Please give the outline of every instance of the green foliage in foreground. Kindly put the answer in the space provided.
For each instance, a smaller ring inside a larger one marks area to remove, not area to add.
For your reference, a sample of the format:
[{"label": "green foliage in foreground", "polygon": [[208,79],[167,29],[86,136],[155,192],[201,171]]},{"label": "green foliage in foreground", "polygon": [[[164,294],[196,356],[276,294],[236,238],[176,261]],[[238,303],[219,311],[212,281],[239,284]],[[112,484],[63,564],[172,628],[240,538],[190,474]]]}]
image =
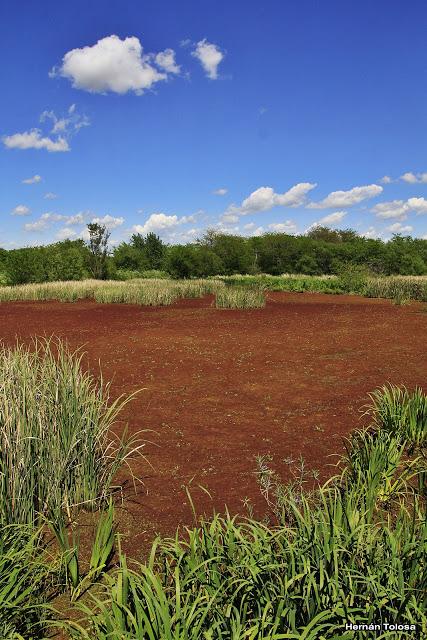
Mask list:
[{"label": "green foliage in foreground", "polygon": [[[427,528],[425,496],[426,461],[421,443],[425,442],[426,424],[422,421],[411,431],[399,420],[403,412],[389,413],[394,428],[383,428],[384,407],[378,415],[378,402],[389,405],[390,395],[384,390],[377,394],[369,411],[378,428],[356,432],[348,441],[343,472],[314,492],[286,491],[264,466],[260,480],[262,491],[271,491],[269,501],[274,504],[280,523],[274,526],[252,520],[218,515],[172,540],[156,540],[146,563],[130,561],[121,553],[119,567],[106,578],[103,594],[92,598],[92,604],[78,604],[85,625],[70,623],[68,628],[74,638],[96,640],[128,640],[139,638],[178,640],[219,639],[233,640],[290,638],[310,640],[371,637],[365,632],[345,632],[345,624],[394,623],[416,625],[418,637],[427,632]],[[427,399],[418,394],[412,400],[422,412]],[[372,637],[395,638],[395,631],[385,631]],[[393,399],[395,409],[400,394],[395,389]],[[417,455],[408,459],[410,449]]]},{"label": "green foliage in foreground", "polygon": [[[116,567],[104,576],[113,555],[114,523],[112,502],[99,521],[85,573],[82,568],[78,531],[70,509],[94,504],[109,495],[115,471],[126,458],[128,443],[113,445],[107,433],[123,401],[109,405],[105,386],[96,386],[90,375],[81,371],[81,357],[68,353],[61,344],[45,343],[30,351],[22,347],[2,351],[0,373],[1,410],[0,529],[0,638],[45,638],[52,626],[65,628],[75,640],[200,640],[261,640],[287,638],[311,640],[370,637],[364,632],[344,632],[345,622],[417,624],[417,637],[427,634],[427,549],[426,488],[427,398],[419,388],[413,392],[388,386],[372,394],[367,413],[373,426],[348,438],[341,473],[310,493],[303,490],[303,473],[299,481],[286,486],[264,463],[257,469],[260,489],[271,509],[274,523],[220,515],[176,535],[174,539],[156,540],[145,562],[130,560],[119,550]],[[50,606],[56,592],[68,590],[73,620],[66,620]],[[36,523],[44,514],[45,529],[55,534],[58,549],[53,556],[45,536],[26,523]],[[396,638],[394,630],[374,637]],[[103,579],[94,591],[91,582]]]},{"label": "green foliage in foreground", "polygon": [[0,639],[5,640],[13,640],[42,637],[42,621],[46,618],[47,610],[45,606],[55,593],[54,583],[58,568],[57,561],[46,558],[44,545],[42,543],[40,532],[34,532],[30,527],[19,525],[0,526]]},{"label": "green foliage in foreground", "polygon": [[83,371],[81,366],[82,354],[71,353],[62,342],[43,341],[35,344],[33,350],[19,345],[15,349],[1,348],[0,356],[0,524],[33,524],[62,510],[69,512],[74,504],[85,505],[87,509],[108,496],[115,473],[135,448],[135,442],[122,437],[113,439],[111,429],[129,398],[120,397],[113,402],[109,403],[109,384],[97,383],[91,373]]}]

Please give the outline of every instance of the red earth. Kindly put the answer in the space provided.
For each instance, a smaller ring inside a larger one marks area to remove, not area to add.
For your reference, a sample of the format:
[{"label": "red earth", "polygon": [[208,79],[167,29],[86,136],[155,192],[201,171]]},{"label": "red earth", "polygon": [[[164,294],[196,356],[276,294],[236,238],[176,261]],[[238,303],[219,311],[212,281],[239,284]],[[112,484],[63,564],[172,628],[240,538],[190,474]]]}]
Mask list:
[{"label": "red earth", "polygon": [[[365,422],[360,409],[368,400],[367,393],[386,383],[426,386],[427,314],[421,304],[398,307],[387,301],[345,296],[275,293],[268,296],[267,308],[247,311],[219,310],[212,306],[212,298],[181,301],[169,307],[153,308],[130,305],[102,305],[89,300],[75,303],[42,302],[0,303],[0,339],[9,346],[19,340],[28,344],[34,336],[61,336],[73,347],[82,346],[87,354],[86,364],[97,376],[100,362],[105,380],[112,379],[112,397],[144,388],[127,407],[123,416],[131,434],[142,429],[153,430],[143,436],[150,441],[143,450],[151,466],[140,458],[133,470],[144,481],[135,494],[131,491],[119,513],[124,548],[130,552],[144,548],[156,533],[171,535],[179,524],[192,524],[193,516],[184,486],[188,486],[198,514],[229,510],[234,513],[246,513],[242,500],[250,498],[257,516],[266,509],[257,485],[255,456],[271,453],[274,467],[286,481],[288,470],[284,458],[303,456],[309,469],[319,469],[322,479],[334,473],[335,454],[343,452],[342,438]],[[210,497],[199,486],[208,489]]]}]

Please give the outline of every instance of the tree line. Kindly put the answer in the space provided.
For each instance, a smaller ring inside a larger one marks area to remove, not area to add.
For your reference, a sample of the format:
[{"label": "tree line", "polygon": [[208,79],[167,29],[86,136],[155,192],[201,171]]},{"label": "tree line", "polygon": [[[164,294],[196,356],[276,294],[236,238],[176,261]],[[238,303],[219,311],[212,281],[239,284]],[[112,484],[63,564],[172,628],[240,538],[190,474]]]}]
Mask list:
[{"label": "tree line", "polygon": [[183,245],[167,245],[154,233],[132,235],[129,242],[123,242],[113,249],[109,249],[109,232],[104,226],[91,223],[88,227],[88,240],[67,240],[49,245],[10,250],[0,249],[0,273],[4,284],[17,284],[61,280],[77,280],[90,277],[100,279],[122,279],[155,270],[176,278],[206,277],[213,275],[220,275],[268,273],[274,275],[285,273],[297,273],[315,275],[339,273],[343,266],[349,264],[363,265],[366,269],[378,274],[427,275],[427,240],[397,235],[387,242],[358,235],[353,229],[333,230],[326,227],[317,227],[305,235],[295,236],[279,233],[268,233],[255,237],[248,237],[226,234],[210,229],[194,242]]}]

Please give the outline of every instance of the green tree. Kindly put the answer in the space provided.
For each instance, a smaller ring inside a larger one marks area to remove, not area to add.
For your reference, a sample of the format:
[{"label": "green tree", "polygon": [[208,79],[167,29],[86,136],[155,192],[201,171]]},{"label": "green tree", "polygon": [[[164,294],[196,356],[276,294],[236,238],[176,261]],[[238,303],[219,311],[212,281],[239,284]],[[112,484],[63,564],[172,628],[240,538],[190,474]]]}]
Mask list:
[{"label": "green tree", "polygon": [[92,276],[96,279],[106,279],[108,275],[108,242],[110,235],[110,233],[105,226],[97,223],[91,223],[87,225],[89,236],[88,244],[89,254],[89,269]]}]

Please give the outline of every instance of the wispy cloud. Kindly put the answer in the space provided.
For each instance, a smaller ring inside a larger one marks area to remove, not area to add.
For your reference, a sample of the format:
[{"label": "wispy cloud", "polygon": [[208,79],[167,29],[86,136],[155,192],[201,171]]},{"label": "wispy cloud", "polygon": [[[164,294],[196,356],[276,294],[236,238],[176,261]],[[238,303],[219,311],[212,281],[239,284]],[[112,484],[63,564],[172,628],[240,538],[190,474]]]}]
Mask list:
[{"label": "wispy cloud", "polygon": [[40,175],[37,174],[33,176],[33,177],[22,180],[22,183],[25,184],[32,185],[30,184],[35,184],[41,182],[42,179]]}]

